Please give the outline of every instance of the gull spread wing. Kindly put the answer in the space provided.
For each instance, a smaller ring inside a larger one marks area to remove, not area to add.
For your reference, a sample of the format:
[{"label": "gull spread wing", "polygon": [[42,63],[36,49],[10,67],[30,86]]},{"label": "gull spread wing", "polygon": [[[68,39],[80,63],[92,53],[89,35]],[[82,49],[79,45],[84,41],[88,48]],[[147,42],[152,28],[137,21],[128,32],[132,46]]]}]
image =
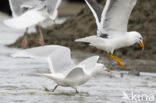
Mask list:
[{"label": "gull spread wing", "polygon": [[92,71],[94,67],[95,69],[95,66],[98,60],[99,56],[92,56],[94,57],[90,57],[84,60],[73,68],[68,74],[67,73],[66,79],[70,79],[69,80],[71,79],[76,81],[79,80],[85,79],[86,75],[90,74]]},{"label": "gull spread wing", "polygon": [[27,8],[28,9],[35,9],[33,8],[39,9],[43,8],[45,5],[45,3],[43,1],[39,0],[33,0],[29,1],[25,1],[21,6],[21,9]]},{"label": "gull spread wing", "polygon": [[97,26],[98,28],[101,21],[101,17],[103,9],[100,5],[97,4],[99,3],[92,1],[94,0],[85,0],[85,1],[91,10],[96,20],[96,21]]},{"label": "gull spread wing", "polygon": [[48,45],[46,46],[41,46],[32,48],[19,51],[11,55],[12,57],[16,58],[20,57],[18,58],[32,58],[36,59],[41,58],[46,58],[50,56],[51,54],[59,49],[69,49],[67,47],[55,45]]},{"label": "gull spread wing", "polygon": [[22,8],[21,10],[21,5],[25,2],[32,1],[30,0],[9,0],[10,7],[12,11],[13,17],[19,16],[25,12]]},{"label": "gull spread wing", "polygon": [[3,23],[8,26],[12,28],[19,29],[25,29],[27,27],[35,25],[42,21],[46,19],[47,18],[42,15],[41,14],[39,11],[30,10],[26,12],[22,15],[18,17],[13,18],[8,20],[4,20]]},{"label": "gull spread wing", "polygon": [[53,53],[51,55],[48,59],[51,71],[53,72],[51,73],[60,73],[65,74],[72,70],[72,69],[74,65],[74,64],[71,58],[70,49],[69,48],[67,49],[61,49],[57,50]]},{"label": "gull spread wing", "polygon": [[60,5],[62,0],[46,0],[47,5],[46,3],[47,7],[47,11],[49,14],[51,19],[55,19],[57,16],[57,10],[59,6]]},{"label": "gull spread wing", "polygon": [[65,79],[69,80],[72,79],[72,81],[78,81],[80,78],[80,80],[84,78],[86,76],[83,70],[83,68],[79,67],[78,67],[74,69],[69,72],[65,78]]},{"label": "gull spread wing", "polygon": [[79,63],[76,67],[80,67],[84,68],[84,72],[87,74],[90,74],[95,67],[96,64],[99,58],[99,56],[94,56],[90,57],[86,59]]},{"label": "gull spread wing", "polygon": [[135,5],[137,1],[138,0],[107,0],[105,7],[102,14],[102,19],[100,25],[102,28],[102,33],[110,35],[109,34],[109,33],[113,34],[113,32],[127,32],[127,30],[128,20],[133,8]]}]

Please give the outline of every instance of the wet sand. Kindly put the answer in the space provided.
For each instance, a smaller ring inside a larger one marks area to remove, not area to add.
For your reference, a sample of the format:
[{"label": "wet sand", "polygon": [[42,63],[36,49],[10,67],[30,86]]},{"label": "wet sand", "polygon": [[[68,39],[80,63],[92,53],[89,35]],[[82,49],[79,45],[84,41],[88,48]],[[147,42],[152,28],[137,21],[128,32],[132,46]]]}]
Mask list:
[{"label": "wet sand", "polygon": [[[0,45],[0,49],[4,49],[2,50],[8,51],[8,53],[4,53],[0,52],[0,78],[1,76],[0,83],[0,102],[3,103],[58,103],[63,103],[61,102],[68,103],[96,103],[106,103],[104,102],[111,103],[124,103],[122,102],[128,103],[132,103],[132,101],[124,100],[122,99],[124,90],[130,96],[132,91],[133,92],[137,94],[141,92],[148,95],[153,94],[151,95],[156,95],[156,74],[152,73],[145,73],[141,72],[141,76],[137,77],[138,76],[128,75],[128,72],[122,71],[112,71],[109,73],[103,72],[97,76],[91,79],[90,81],[83,85],[78,87],[78,89],[80,93],[79,94],[75,94],[75,90],[71,89],[73,88],[58,87],[55,92],[51,92],[51,90],[56,84],[52,81],[46,78],[39,76],[35,74],[42,73],[49,73],[50,71],[47,62],[43,60],[23,59],[15,59],[10,57],[9,55],[14,52],[18,51],[18,49],[12,49],[1,46]],[[72,52],[72,56],[76,62],[95,54],[89,54],[85,55],[81,52],[75,51],[76,52]],[[100,60],[100,62],[105,62],[106,66],[109,60]],[[131,65],[131,68],[135,68],[135,66],[139,67],[137,66],[139,65]],[[124,74],[123,78],[120,77],[121,73],[123,73]],[[144,101],[140,103],[148,103]],[[155,103],[155,101],[151,102],[149,103]],[[141,61],[138,63],[142,62],[146,62],[144,61]]]}]

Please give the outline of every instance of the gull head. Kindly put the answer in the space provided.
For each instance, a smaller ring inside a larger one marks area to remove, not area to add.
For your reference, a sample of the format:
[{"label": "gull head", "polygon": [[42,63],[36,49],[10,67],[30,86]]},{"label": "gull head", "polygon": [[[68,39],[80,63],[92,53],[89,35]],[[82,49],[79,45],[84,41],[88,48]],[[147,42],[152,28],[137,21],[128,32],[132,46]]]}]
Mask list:
[{"label": "gull head", "polygon": [[138,32],[131,32],[129,33],[132,38],[130,39],[132,39],[134,43],[138,43],[143,51],[144,49],[143,38],[141,34]]},{"label": "gull head", "polygon": [[97,74],[102,72],[105,71],[106,67],[102,64],[100,63],[96,63],[95,67],[93,71],[92,75],[95,75],[93,76],[97,75]]}]

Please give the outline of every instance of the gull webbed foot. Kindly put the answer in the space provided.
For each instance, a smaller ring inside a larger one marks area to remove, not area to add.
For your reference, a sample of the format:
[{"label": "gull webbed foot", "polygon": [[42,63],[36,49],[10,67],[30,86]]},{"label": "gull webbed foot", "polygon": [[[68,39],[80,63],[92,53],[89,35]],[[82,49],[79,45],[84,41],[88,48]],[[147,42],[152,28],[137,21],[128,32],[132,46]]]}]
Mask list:
[{"label": "gull webbed foot", "polygon": [[120,66],[124,66],[124,65],[121,61],[117,61],[118,65]]},{"label": "gull webbed foot", "polygon": [[118,65],[123,66],[125,65],[122,63],[122,59],[118,58],[120,57],[113,56],[113,55],[108,53],[107,56],[112,59],[116,61],[118,64]]}]

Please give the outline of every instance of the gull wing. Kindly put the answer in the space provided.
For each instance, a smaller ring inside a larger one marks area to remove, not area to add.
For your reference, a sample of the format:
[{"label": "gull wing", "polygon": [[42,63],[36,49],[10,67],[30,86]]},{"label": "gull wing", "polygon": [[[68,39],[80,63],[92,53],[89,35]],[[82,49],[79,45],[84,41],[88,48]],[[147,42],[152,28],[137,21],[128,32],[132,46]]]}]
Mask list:
[{"label": "gull wing", "polygon": [[47,59],[49,64],[50,69],[52,73],[56,72],[60,72],[61,69],[68,70],[68,68],[64,69],[66,67],[70,67],[74,64],[73,63],[71,59],[70,52],[69,48],[63,46],[55,45],[49,45],[45,46],[41,46],[32,48],[19,51],[11,55],[12,57],[17,58],[26,58],[41,59]]},{"label": "gull wing", "polygon": [[41,8],[45,5],[44,2],[45,1],[37,0],[9,0],[10,7],[14,18],[15,17],[16,17],[21,15],[30,9],[35,8]]},{"label": "gull wing", "polygon": [[71,58],[70,49],[69,48],[67,49],[59,49],[57,50],[53,53],[51,55],[48,59],[50,67],[52,73],[60,73],[65,74],[72,70],[72,69],[74,66],[74,64]]},{"label": "gull wing", "polygon": [[83,69],[84,68],[78,67],[74,69],[69,72],[65,78],[65,79],[70,80],[72,79],[72,81],[78,81],[80,79],[81,80],[86,76],[83,70]]},{"label": "gull wing", "polygon": [[56,45],[48,45],[46,46],[41,46],[32,48],[19,51],[11,55],[12,57],[17,58],[32,58],[36,59],[41,58],[45,58],[49,57],[52,53],[59,49],[69,49],[67,47]]},{"label": "gull wing", "polygon": [[66,79],[70,80],[71,79],[76,81],[79,80],[85,79],[86,75],[90,74],[92,71],[94,67],[95,69],[95,66],[98,60],[99,56],[93,56],[91,57],[90,57],[84,60],[77,65],[67,74]]},{"label": "gull wing", "polygon": [[86,59],[79,63],[76,67],[80,67],[84,68],[84,72],[87,74],[90,74],[95,67],[96,64],[99,58],[99,56],[94,56],[90,57]]},{"label": "gull wing", "polygon": [[85,1],[91,10],[96,20],[96,21],[97,26],[98,28],[101,21],[101,17],[103,9],[100,5],[97,4],[99,3],[92,1],[94,0],[85,0]]},{"label": "gull wing", "polygon": [[46,19],[42,14],[41,16],[41,13],[39,11],[29,10],[28,11],[22,14],[21,16],[12,18],[8,20],[4,20],[3,23],[8,26],[12,28],[19,29],[24,29],[31,26],[35,25],[42,21]]},{"label": "gull wing", "polygon": [[32,0],[9,0],[10,7],[12,12],[13,17],[15,17],[19,16],[25,12],[22,8],[21,10],[21,5],[26,2],[30,1]]},{"label": "gull wing", "polygon": [[127,32],[127,30],[128,20],[133,8],[135,5],[137,1],[138,0],[107,0],[105,7],[102,14],[102,19],[100,25],[102,27],[101,32],[102,30],[102,33],[110,35],[108,33],[113,34],[113,32]]},{"label": "gull wing", "polygon": [[31,0],[29,1],[30,0],[26,1],[21,5],[21,9],[27,8],[28,9],[35,9],[33,8],[39,9],[43,8],[45,5],[44,1],[38,0]]},{"label": "gull wing", "polygon": [[57,10],[60,5],[62,0],[46,0],[47,10],[47,11],[49,14],[51,19],[55,19],[57,16]]}]

